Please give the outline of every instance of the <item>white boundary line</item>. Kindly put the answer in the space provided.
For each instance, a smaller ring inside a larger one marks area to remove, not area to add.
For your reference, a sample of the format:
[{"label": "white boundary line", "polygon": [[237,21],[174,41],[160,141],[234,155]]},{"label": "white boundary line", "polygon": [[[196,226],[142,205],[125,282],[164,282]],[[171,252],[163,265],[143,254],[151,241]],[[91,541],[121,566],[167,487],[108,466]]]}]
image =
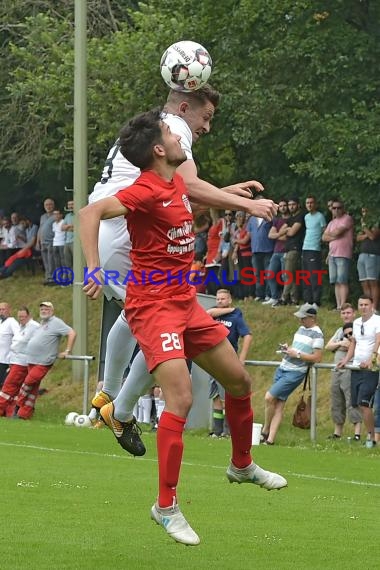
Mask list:
[{"label": "white boundary line", "polygon": [[[48,452],[63,453],[79,455],[87,455],[96,457],[120,459],[123,460],[130,460],[137,459],[129,455],[122,455],[102,453],[88,451],[84,451],[45,447],[27,444],[19,444],[0,441],[0,446],[7,447],[11,447],[29,449]],[[334,477],[328,477],[292,472],[286,472],[290,475],[302,479],[307,479],[334,482],[341,484],[346,484],[370,487],[380,488],[380,483],[376,483],[352,480],[346,480]],[[219,469],[225,470],[225,467],[219,466],[186,462],[182,462],[182,465],[186,465],[191,467]],[[157,463],[157,459],[139,458],[137,460]]]}]

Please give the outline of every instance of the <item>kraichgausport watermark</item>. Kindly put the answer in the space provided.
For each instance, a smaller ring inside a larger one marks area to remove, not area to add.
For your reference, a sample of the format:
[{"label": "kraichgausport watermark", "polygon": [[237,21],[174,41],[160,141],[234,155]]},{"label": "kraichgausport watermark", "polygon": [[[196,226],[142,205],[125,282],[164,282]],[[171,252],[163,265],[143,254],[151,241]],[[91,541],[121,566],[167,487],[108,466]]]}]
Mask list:
[{"label": "kraichgausport watermark", "polygon": [[[181,285],[185,283],[192,285],[207,285],[212,282],[221,287],[231,286],[240,283],[247,286],[258,284],[263,285],[267,282],[274,279],[281,287],[292,283],[299,284],[311,285],[310,277],[315,276],[318,285],[322,285],[323,275],[327,274],[327,270],[297,270],[293,272],[282,270],[276,273],[270,270],[259,270],[250,267],[239,270],[234,270],[231,276],[230,271],[222,270],[218,271],[212,270],[190,270],[186,272],[181,271],[174,273],[170,271],[152,270],[148,272],[144,270],[137,276],[133,270],[128,271],[125,276],[116,270],[105,270],[101,271],[102,267],[97,267],[90,271],[88,267],[84,267],[80,282],[86,285],[90,282],[100,285],[109,285],[126,286],[130,283],[134,285]],[[68,267],[58,267],[53,274],[53,280],[57,285],[66,286],[71,285],[74,281],[74,271]]]}]

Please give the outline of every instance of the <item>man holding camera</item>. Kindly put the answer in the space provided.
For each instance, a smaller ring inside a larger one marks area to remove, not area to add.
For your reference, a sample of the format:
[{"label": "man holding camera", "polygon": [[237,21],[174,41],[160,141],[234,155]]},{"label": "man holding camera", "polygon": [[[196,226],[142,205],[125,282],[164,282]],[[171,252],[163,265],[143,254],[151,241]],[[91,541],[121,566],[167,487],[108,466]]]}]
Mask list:
[{"label": "man holding camera", "polygon": [[[334,431],[329,437],[329,439],[339,439],[341,438],[346,417],[348,415],[349,420],[354,426],[354,441],[359,441],[360,437],[362,416],[357,408],[353,408],[351,402],[351,370],[343,368],[333,368],[331,376],[331,413],[334,424]],[[325,349],[334,352],[334,363],[336,364],[342,360],[346,355],[352,339],[353,329],[353,321],[355,317],[355,311],[350,303],[343,303],[340,314],[344,326],[339,327],[327,344]]]},{"label": "man holding camera", "polygon": [[276,370],[272,385],[265,395],[265,421],[262,432],[263,443],[267,445],[273,445],[282,420],[286,401],[293,391],[303,382],[309,366],[321,361],[324,342],[324,337],[322,331],[316,323],[317,310],[313,305],[306,303],[294,314],[300,321],[300,325],[293,338],[292,345],[281,344],[280,349],[283,354],[282,362]]}]

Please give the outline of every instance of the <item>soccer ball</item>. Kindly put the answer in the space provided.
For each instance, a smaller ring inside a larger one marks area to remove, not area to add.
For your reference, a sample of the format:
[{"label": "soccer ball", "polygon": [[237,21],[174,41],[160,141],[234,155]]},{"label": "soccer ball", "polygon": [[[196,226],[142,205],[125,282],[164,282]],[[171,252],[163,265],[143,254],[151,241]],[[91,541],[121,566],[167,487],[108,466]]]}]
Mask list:
[{"label": "soccer ball", "polygon": [[65,425],[71,426],[69,425],[74,425],[75,420],[78,416],[79,415],[75,412],[71,412],[67,414],[64,421]]},{"label": "soccer ball", "polygon": [[206,49],[198,43],[191,41],[179,41],[169,46],[162,56],[160,64],[161,74],[165,82],[171,89],[184,92],[190,92],[198,89],[204,85],[208,80],[211,74],[212,68],[212,60]]},{"label": "soccer ball", "polygon": [[92,424],[90,418],[86,415],[82,414],[84,415],[77,415],[77,416],[74,421],[74,425],[77,427],[91,427]]}]

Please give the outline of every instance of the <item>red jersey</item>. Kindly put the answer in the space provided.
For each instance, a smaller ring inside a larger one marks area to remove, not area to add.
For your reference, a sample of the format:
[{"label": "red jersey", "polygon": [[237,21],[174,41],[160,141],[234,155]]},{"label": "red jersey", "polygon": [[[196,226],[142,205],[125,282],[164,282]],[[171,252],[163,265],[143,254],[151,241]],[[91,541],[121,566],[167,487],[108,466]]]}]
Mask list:
[{"label": "red jersey", "polygon": [[146,300],[154,298],[165,298],[184,293],[192,289],[188,282],[187,275],[190,270],[194,255],[194,240],[192,212],[186,188],[181,175],[175,174],[171,182],[165,180],[153,171],[144,171],[134,184],[114,194],[129,211],[127,218],[128,227],[132,244],[131,258],[132,262],[132,271],[126,276],[121,276],[127,286],[127,297],[140,298]]}]

